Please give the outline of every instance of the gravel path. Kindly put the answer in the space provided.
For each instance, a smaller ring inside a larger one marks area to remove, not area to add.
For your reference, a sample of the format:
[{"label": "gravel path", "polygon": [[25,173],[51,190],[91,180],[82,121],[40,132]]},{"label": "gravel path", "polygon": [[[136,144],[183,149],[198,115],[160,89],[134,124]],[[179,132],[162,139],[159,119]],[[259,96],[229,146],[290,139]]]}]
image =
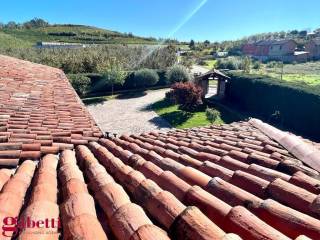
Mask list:
[{"label": "gravel path", "polygon": [[106,101],[102,103],[86,106],[92,115],[97,123],[104,132],[108,131],[112,133],[121,134],[128,133],[133,134],[138,134],[155,130],[168,130],[171,128],[170,124],[160,117],[153,111],[145,108],[149,105],[164,98],[165,93],[169,89],[162,89],[160,90],[148,91],[146,95],[129,98],[117,99]]}]

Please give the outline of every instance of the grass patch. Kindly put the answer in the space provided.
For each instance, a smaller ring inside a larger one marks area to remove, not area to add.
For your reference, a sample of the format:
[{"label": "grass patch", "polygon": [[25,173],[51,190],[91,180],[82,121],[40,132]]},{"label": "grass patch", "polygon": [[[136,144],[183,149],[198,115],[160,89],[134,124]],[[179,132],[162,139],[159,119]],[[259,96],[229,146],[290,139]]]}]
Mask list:
[{"label": "grass patch", "polygon": [[214,68],[215,68],[217,61],[218,60],[205,60],[206,65],[205,63],[204,67],[210,70]]},{"label": "grass patch", "polygon": [[279,66],[270,68],[267,64],[262,64],[262,68],[258,70],[252,69],[250,73],[255,74],[269,76],[275,79],[281,79],[281,72],[283,72],[282,80],[295,85],[299,85],[299,84],[307,86],[311,86],[311,87],[320,85],[320,61],[311,62],[292,64],[283,64],[283,71],[280,64]]},{"label": "grass patch", "polygon": [[[205,111],[207,106],[205,105],[201,106],[198,110],[193,112],[189,112],[179,109],[178,105],[173,105],[164,100],[161,100],[153,104],[149,107],[154,110],[159,116],[163,118],[168,122],[174,127],[179,129],[196,127],[203,126],[211,125],[210,121],[207,120],[206,113]],[[219,107],[215,107],[220,113],[221,117],[218,117],[212,124],[221,124],[234,122],[239,120],[234,114],[230,112]]]}]

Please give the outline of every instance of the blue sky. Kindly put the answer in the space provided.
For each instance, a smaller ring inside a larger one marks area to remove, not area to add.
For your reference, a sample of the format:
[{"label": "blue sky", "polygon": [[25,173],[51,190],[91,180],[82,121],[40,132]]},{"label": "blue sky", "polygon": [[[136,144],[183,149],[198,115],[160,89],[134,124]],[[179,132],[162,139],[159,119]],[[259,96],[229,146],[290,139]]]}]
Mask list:
[{"label": "blue sky", "polygon": [[69,23],[90,25],[123,32],[131,32],[137,35],[160,37],[170,37],[182,40],[205,40],[216,41],[236,39],[256,33],[296,29],[300,30],[320,28],[320,0],[269,0],[265,1],[257,0],[92,0],[88,1],[78,0],[50,0],[42,1],[36,0],[20,1],[1,1],[0,10],[0,22],[6,22],[10,20],[21,22],[37,17],[43,18],[52,23]]}]

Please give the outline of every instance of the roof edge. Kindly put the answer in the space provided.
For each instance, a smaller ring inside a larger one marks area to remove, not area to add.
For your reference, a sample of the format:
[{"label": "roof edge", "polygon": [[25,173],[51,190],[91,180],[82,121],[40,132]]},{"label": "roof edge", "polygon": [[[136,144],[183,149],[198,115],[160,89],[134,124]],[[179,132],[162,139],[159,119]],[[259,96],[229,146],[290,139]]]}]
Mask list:
[{"label": "roof edge", "polygon": [[292,154],[300,160],[314,169],[320,172],[320,151],[314,146],[308,143],[307,143],[297,136],[293,134],[286,132],[280,130],[258,119],[253,118],[249,120],[250,124],[257,128],[269,137],[275,140],[285,148]]}]

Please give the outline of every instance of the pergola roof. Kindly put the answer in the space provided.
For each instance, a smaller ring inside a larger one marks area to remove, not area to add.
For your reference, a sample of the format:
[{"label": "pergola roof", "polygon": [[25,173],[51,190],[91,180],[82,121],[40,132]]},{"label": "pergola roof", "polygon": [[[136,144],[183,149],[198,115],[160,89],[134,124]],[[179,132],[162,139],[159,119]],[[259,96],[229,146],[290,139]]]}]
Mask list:
[{"label": "pergola roof", "polygon": [[226,80],[231,78],[220,71],[216,69],[213,69],[203,74],[196,77],[196,80],[199,81],[204,80],[208,80],[210,78],[216,79],[216,78],[220,80]]}]

